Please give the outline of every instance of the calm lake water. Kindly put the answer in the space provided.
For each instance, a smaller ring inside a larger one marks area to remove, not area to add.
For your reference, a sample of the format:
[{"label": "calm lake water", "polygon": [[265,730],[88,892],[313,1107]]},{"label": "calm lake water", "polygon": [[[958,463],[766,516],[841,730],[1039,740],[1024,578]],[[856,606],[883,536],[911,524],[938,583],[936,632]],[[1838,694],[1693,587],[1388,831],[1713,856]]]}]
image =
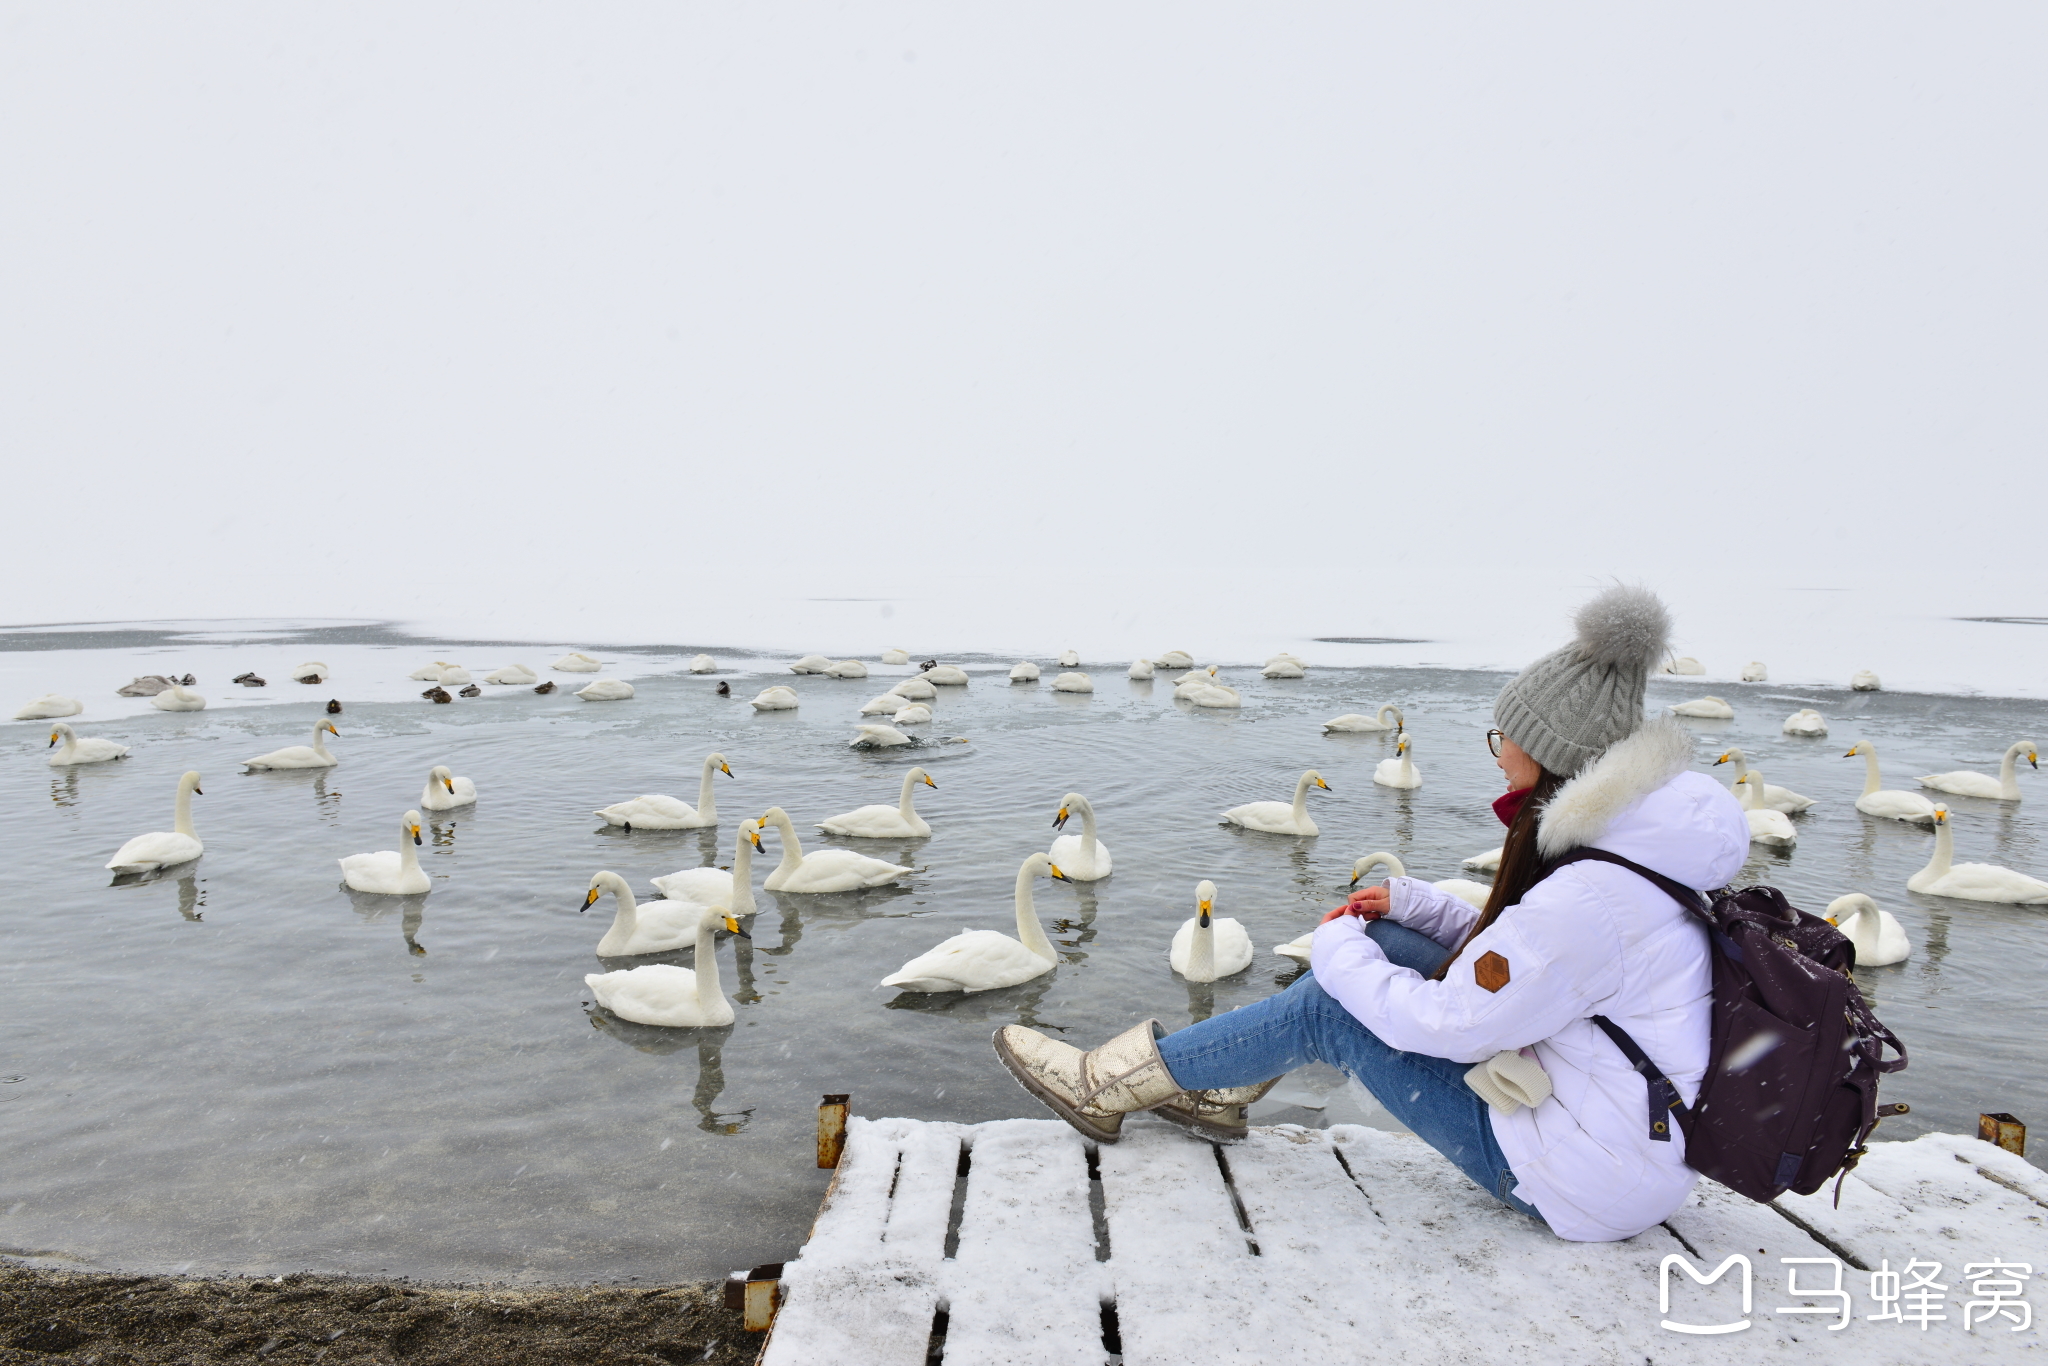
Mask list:
[{"label": "calm lake water", "polygon": [[[0,951],[6,984],[0,1052],[0,1250],[138,1270],[315,1271],[551,1281],[708,1277],[796,1252],[828,1177],[811,1163],[818,1094],[850,1091],[857,1113],[971,1121],[1041,1113],[992,1059],[989,1032],[1018,1020],[1090,1045],[1149,1015],[1177,1025],[1260,998],[1293,978],[1293,965],[1264,951],[1307,930],[1343,893],[1353,858],[1388,848],[1424,878],[1460,876],[1459,859],[1499,843],[1498,775],[1481,741],[1501,675],[1422,670],[1324,670],[1284,683],[1226,670],[1247,697],[1242,713],[1200,712],[1100,664],[1092,697],[1006,683],[1007,659],[937,700],[933,736],[968,739],[903,751],[850,751],[857,706],[907,669],[861,681],[735,674],[729,700],[706,678],[640,675],[636,699],[606,705],[506,688],[454,705],[353,701],[346,676],[319,692],[344,699],[335,770],[241,775],[238,759],[307,738],[318,703],[129,718],[80,728],[136,746],[125,762],[49,770],[39,723],[0,728],[0,825],[11,851]],[[1776,883],[1814,912],[1845,891],[1868,891],[1906,925],[1914,956],[1858,977],[1913,1059],[1884,1094],[1914,1107],[1881,1136],[1973,1128],[1984,1109],[2048,1123],[2041,972],[2048,910],[1929,899],[1904,890],[1932,835],[1854,811],[1864,765],[1840,756],[1859,737],[1879,744],[1891,788],[1922,772],[1994,767],[2012,739],[2046,739],[2040,703],[1716,684],[1739,711],[1732,723],[1695,723],[1704,759],[1739,742],[1773,781],[1818,798],[1790,856],[1758,853],[1744,878]],[[752,942],[721,936],[720,965],[739,1018],[727,1029],[675,1032],[622,1023],[585,1003],[610,905],[577,913],[592,873],[611,868],[644,893],[651,876],[731,858],[737,821],[782,804],[814,848],[812,822],[895,794],[912,763],[936,776],[917,801],[933,837],[859,847],[921,868],[903,887],[827,897],[762,894]],[[1056,972],[1021,987],[964,998],[902,997],[876,980],[961,927],[1010,928],[1016,866],[1050,841],[1058,799],[1071,788],[1092,798],[1118,871],[1098,884],[1037,883],[1037,904],[1064,958]],[[437,762],[477,781],[475,808],[428,815],[424,898],[364,897],[340,887],[336,858],[395,845],[398,821]],[[2043,777],[2025,772],[2020,806],[1956,798],[1958,856],[2048,875]],[[1203,877],[1262,949],[1250,970],[1207,988],[1174,978],[1165,949]],[[206,775],[194,818],[208,852],[178,877],[112,887],[102,864],[130,834],[169,827],[175,781],[189,767]],[[729,757],[717,832],[621,832],[592,817],[593,808],[651,791],[695,801],[699,764],[712,749]],[[1322,736],[1321,720],[1391,700],[1405,707],[1424,786],[1400,793],[1370,781],[1391,746],[1379,735]],[[1249,799],[1284,799],[1311,765],[1335,788],[1311,798],[1322,836],[1299,842],[1218,825],[1218,812]],[[379,696],[421,659],[486,654],[423,643],[391,654]],[[797,688],[801,710],[756,715],[743,700],[772,680]],[[1825,741],[1781,736],[1782,717],[1809,704],[1831,719]],[[1653,707],[1704,691],[1660,680]]]}]

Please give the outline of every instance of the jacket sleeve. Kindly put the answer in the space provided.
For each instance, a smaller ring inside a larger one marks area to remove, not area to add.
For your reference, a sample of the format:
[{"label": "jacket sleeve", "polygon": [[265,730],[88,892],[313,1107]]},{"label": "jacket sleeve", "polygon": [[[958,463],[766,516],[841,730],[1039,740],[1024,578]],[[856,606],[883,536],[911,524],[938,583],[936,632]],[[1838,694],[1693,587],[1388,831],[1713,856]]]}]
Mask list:
[{"label": "jacket sleeve", "polygon": [[1569,870],[1546,880],[1468,945],[1440,982],[1389,963],[1356,917],[1338,917],[1316,930],[1310,960],[1317,984],[1387,1045],[1402,1050],[1470,1064],[1547,1039],[1574,1020],[1589,1016],[1621,986],[1621,968],[1611,916],[1599,895]]},{"label": "jacket sleeve", "polygon": [[1386,884],[1390,892],[1390,906],[1387,918],[1424,935],[1446,948],[1454,948],[1470,930],[1481,912],[1462,899],[1441,891],[1431,884],[1415,877],[1388,878]]}]

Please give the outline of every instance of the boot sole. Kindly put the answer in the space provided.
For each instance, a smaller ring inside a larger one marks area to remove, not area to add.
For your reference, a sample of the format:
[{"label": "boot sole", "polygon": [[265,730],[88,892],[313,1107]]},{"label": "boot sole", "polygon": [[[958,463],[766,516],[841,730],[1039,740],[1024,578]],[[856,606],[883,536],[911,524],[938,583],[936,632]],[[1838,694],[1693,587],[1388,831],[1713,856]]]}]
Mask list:
[{"label": "boot sole", "polygon": [[1149,1112],[1155,1117],[1174,1125],[1192,1136],[1217,1145],[1236,1144],[1248,1137],[1249,1127],[1237,1127],[1212,1124],[1190,1115],[1162,1106]]},{"label": "boot sole", "polygon": [[993,1040],[995,1051],[1005,1067],[1023,1088],[1084,1136],[1102,1144],[1114,1144],[1121,1139],[1120,1129],[1104,1129],[1071,1107],[1060,1097],[1048,1089],[1020,1063],[1016,1061],[998,1031]]}]

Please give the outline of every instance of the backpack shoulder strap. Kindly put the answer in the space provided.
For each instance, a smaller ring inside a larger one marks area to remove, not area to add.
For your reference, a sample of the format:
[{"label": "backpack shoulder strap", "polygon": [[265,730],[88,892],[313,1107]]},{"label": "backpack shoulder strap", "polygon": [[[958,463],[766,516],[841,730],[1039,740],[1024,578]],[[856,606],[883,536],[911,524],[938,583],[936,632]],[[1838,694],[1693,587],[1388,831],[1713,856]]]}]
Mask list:
[{"label": "backpack shoulder strap", "polygon": [[1704,919],[1711,921],[1710,907],[1704,895],[1695,889],[1620,855],[1590,847],[1580,847],[1567,852],[1545,866],[1543,876],[1570,863],[1582,861],[1600,861],[1624,868],[1649,881],[1671,896],[1683,906]]}]

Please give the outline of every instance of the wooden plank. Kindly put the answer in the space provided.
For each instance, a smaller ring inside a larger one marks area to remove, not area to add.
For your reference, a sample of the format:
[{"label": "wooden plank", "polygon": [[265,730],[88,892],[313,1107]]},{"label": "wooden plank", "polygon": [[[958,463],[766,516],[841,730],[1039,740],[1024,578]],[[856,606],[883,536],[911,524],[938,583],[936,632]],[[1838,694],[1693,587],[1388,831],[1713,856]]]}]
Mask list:
[{"label": "wooden plank", "polygon": [[985,1123],[974,1131],[969,1177],[955,1261],[945,1278],[950,1317],[943,1359],[951,1366],[1069,1366],[1103,1359],[1100,1305],[1105,1277],[1095,1255],[1095,1233],[1088,1195],[1087,1155],[1080,1135],[1062,1121],[1020,1119]]}]

